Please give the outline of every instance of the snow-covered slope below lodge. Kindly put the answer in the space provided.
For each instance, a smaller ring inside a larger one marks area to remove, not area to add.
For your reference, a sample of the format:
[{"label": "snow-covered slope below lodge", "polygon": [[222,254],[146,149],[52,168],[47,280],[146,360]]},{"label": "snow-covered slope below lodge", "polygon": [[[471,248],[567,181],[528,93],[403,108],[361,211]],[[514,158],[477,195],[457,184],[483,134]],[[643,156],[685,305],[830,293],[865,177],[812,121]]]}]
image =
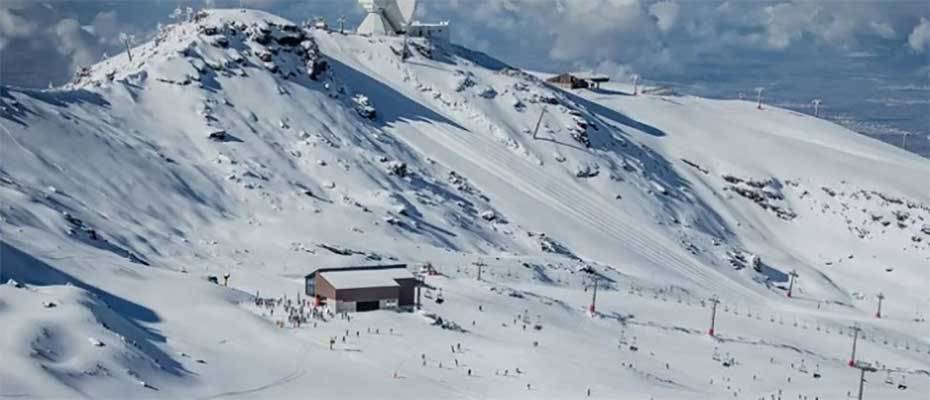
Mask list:
[{"label": "snow-covered slope below lodge", "polygon": [[[710,350],[727,345],[745,367],[770,369],[773,362],[806,357],[832,373],[826,381],[793,387],[797,392],[836,395],[854,387],[843,355],[849,338],[819,332],[859,323],[873,339],[873,359],[911,380],[911,390],[888,389],[885,398],[911,398],[928,388],[927,289],[930,285],[930,195],[926,160],[816,118],[777,108],[756,109],[751,102],[631,94],[631,87],[611,83],[598,90],[564,91],[478,52],[412,40],[405,60],[403,38],[367,37],[306,29],[264,12],[218,9],[167,27],[151,41],[84,70],[66,87],[44,91],[1,88],[0,189],[2,242],[0,278],[26,284],[0,286],[0,321],[16,328],[1,339],[0,395],[119,397],[191,397],[227,394],[296,397],[306,390],[362,396],[386,390],[397,396],[566,398],[593,384],[601,397],[624,390],[667,398],[731,398],[731,392],[764,395],[786,385],[778,372],[761,378],[745,370],[717,372]],[[450,299],[443,305],[428,303],[426,311],[458,322],[466,332],[442,330],[426,324],[419,314],[367,313],[351,323],[335,320],[318,327],[282,331],[247,307],[255,292],[293,295],[301,289],[301,277],[319,266],[387,262],[434,263],[446,276],[427,282]],[[479,385],[460,373],[422,372],[420,354],[447,351],[446,342],[471,342],[472,362],[484,379],[496,379],[508,360],[523,359],[519,384]],[[684,318],[680,309],[715,295],[735,310],[752,310],[764,320],[736,323],[741,332],[714,342],[704,337],[705,309]],[[353,326],[394,326],[403,337],[382,339],[378,350],[359,342],[349,354],[331,354],[321,342]],[[545,320],[546,330],[529,334],[496,327],[517,314]],[[522,333],[565,344],[563,349],[527,355]],[[591,276],[603,280],[598,318],[584,316]],[[620,329],[653,354],[613,353]],[[879,292],[887,294],[883,320],[870,319]],[[215,287],[203,278],[229,272],[231,288]],[[476,263],[489,264],[485,281],[468,281]],[[795,298],[784,296],[792,269],[799,274]],[[798,330],[816,324],[818,336],[797,339]],[[577,366],[569,374],[554,368],[562,362]],[[489,310],[479,318],[472,314],[479,303]],[[488,328],[468,327],[468,321],[487,322]],[[414,378],[398,383],[391,372]],[[365,388],[349,389],[363,375]],[[725,390],[718,379],[738,381]]]}]

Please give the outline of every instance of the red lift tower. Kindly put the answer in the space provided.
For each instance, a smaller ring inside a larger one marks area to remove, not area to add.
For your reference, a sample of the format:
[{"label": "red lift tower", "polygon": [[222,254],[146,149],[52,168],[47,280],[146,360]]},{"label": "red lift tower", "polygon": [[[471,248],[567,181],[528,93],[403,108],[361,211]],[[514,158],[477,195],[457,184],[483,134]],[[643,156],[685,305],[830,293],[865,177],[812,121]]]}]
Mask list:
[{"label": "red lift tower", "polygon": [[856,366],[856,350],[859,331],[862,329],[857,326],[852,326],[851,328],[854,333],[851,356],[848,364],[851,368]]},{"label": "red lift tower", "polygon": [[715,295],[709,300],[711,304],[712,309],[711,322],[708,332],[709,336],[715,336],[715,327],[716,311],[719,300]]},{"label": "red lift tower", "polygon": [[596,311],[596,299],[598,284],[598,278],[594,276],[593,281],[593,287],[592,298],[591,302],[589,306],[589,312],[593,315],[595,315]]}]

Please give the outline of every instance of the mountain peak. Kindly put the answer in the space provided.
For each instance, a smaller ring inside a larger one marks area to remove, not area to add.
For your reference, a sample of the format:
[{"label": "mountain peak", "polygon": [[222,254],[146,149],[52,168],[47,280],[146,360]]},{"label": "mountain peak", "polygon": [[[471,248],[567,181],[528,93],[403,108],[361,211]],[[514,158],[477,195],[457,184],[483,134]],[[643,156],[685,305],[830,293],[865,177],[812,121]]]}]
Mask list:
[{"label": "mountain peak", "polygon": [[315,78],[321,67],[317,47],[307,30],[286,19],[262,11],[242,9],[215,9],[200,11],[181,22],[162,26],[150,41],[126,50],[93,66],[80,69],[69,87],[101,86],[111,81],[126,79],[140,85],[149,79],[181,85],[197,84],[202,85],[211,73],[245,76],[247,67],[259,67],[288,78],[308,77]]},{"label": "mountain peak", "polygon": [[[876,398],[903,399],[927,392],[925,342],[927,300],[930,218],[926,160],[813,116],[749,102],[663,95],[615,82],[588,89],[560,88],[482,54],[442,42],[309,29],[259,11],[212,10],[164,27],[149,41],[87,69],[69,88],[42,91],[0,87],[0,223],[2,260],[0,294],[0,325],[15,328],[0,337],[0,384],[7,393],[60,398],[215,397],[231,393],[288,398],[307,393],[368,398],[387,392],[398,397],[577,398],[591,382],[595,395],[676,398],[766,397],[776,388],[842,399],[850,369],[835,350],[849,345],[849,323],[861,326],[864,355],[914,377],[910,389],[874,388]],[[309,296],[303,277],[320,267],[399,264],[424,265],[422,314],[364,312],[348,318],[304,318],[308,324],[284,325]],[[881,319],[874,318],[876,293],[889,293]],[[712,315],[720,319],[716,341],[703,334]],[[459,373],[440,358],[453,342]],[[797,372],[809,366],[822,375],[807,380]],[[317,339],[344,337],[328,348]],[[448,368],[425,367],[442,360]]]}]

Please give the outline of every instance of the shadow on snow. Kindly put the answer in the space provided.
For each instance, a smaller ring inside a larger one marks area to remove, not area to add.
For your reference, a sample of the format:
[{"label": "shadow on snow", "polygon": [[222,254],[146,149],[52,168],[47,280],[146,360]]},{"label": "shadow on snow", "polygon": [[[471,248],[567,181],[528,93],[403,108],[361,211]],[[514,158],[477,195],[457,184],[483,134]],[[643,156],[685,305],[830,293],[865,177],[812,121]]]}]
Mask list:
[{"label": "shadow on snow", "polygon": [[[156,323],[162,321],[157,313],[151,309],[86,283],[35,257],[4,241],[0,241],[0,253],[2,253],[3,266],[0,270],[0,281],[5,282],[10,279],[32,285],[45,286],[70,284],[94,294],[125,321],[130,324],[129,332],[118,332],[129,338],[135,338],[141,351],[157,360],[166,372],[176,376],[191,373],[168,354],[157,347],[155,343],[166,343],[166,337],[151,328],[145,327],[142,323]],[[88,307],[99,321],[113,320],[107,314],[92,307]]]}]

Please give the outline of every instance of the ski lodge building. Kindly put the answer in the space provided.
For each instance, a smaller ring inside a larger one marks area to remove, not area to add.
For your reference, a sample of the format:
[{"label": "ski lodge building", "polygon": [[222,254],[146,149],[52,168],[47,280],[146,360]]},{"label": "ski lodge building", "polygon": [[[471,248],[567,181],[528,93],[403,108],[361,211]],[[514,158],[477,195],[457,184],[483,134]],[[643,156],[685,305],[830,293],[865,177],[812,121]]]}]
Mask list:
[{"label": "ski lodge building", "polygon": [[326,304],[334,313],[364,311],[402,307],[410,307],[414,305],[414,297],[417,280],[404,264],[371,266],[357,266],[338,268],[321,268],[305,276],[305,294],[316,299],[317,304]]},{"label": "ski lodge building", "polygon": [[581,78],[571,74],[567,73],[563,73],[546,79],[546,82],[565,88],[572,89],[586,88],[589,86],[587,81]]},{"label": "ski lodge building", "polygon": [[609,81],[609,77],[602,75],[584,75],[568,73],[563,73],[546,79],[546,82],[565,88],[571,89],[590,88],[600,88],[600,83],[607,82]]}]

